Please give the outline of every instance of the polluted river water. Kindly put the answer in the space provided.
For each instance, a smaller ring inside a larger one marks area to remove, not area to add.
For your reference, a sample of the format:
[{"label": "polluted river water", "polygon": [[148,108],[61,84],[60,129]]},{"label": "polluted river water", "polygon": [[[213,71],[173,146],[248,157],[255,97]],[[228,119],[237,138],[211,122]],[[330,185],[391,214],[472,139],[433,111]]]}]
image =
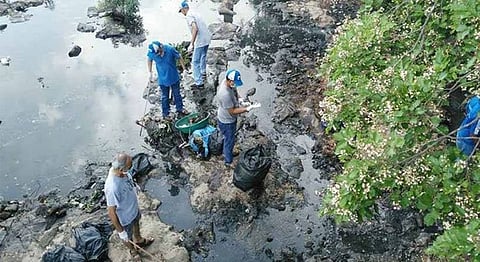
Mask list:
[{"label": "polluted river water", "polygon": [[[133,153],[142,152],[143,138],[139,136],[140,127],[134,122],[145,113],[145,100],[141,98],[148,76],[146,66],[146,47],[149,42],[157,39],[164,42],[177,43],[188,41],[190,37],[184,17],[177,12],[178,0],[161,1],[147,0],[141,2],[140,12],[147,35],[143,46],[133,47],[121,43],[115,48],[110,40],[96,39],[94,33],[83,33],[76,31],[78,23],[88,21],[87,8],[96,5],[96,1],[57,1],[53,8],[35,7],[28,9],[27,14],[32,16],[28,22],[11,24],[6,16],[0,18],[0,23],[8,25],[7,29],[0,32],[0,57],[10,56],[11,60],[10,66],[0,66],[0,121],[0,199],[14,199],[55,188],[65,192],[74,187],[79,176],[83,176],[83,166],[89,161],[110,161],[117,151]],[[191,6],[203,14],[207,23],[220,21],[216,11],[217,4],[205,0],[193,2]],[[234,22],[248,21],[255,13],[245,1],[241,1],[242,8]],[[78,57],[69,58],[67,53],[74,45],[79,45],[83,50]]]}]

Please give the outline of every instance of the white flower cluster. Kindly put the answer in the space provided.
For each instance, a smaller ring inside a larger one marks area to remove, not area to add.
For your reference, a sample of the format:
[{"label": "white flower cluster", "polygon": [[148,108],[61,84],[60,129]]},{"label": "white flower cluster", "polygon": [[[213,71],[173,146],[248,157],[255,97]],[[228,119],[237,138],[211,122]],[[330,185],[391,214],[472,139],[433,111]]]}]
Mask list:
[{"label": "white flower cluster", "polygon": [[349,221],[356,222],[358,221],[358,217],[349,210],[344,208],[340,206],[340,199],[342,198],[341,191],[342,190],[346,190],[347,192],[349,187],[347,183],[341,182],[331,185],[328,190],[331,196],[330,202],[329,205],[327,212],[330,212],[334,213],[338,216],[342,217]]}]

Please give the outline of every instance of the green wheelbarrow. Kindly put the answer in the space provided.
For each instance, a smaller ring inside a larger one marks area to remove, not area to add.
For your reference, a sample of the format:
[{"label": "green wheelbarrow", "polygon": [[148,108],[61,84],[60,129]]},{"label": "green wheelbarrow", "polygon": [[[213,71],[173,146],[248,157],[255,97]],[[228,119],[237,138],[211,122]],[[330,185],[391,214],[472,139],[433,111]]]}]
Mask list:
[{"label": "green wheelbarrow", "polygon": [[180,119],[175,122],[175,128],[181,132],[182,133],[187,134],[191,134],[193,131],[206,127],[209,122],[209,118],[210,116],[208,113],[205,117],[201,116],[197,113],[192,113]]}]

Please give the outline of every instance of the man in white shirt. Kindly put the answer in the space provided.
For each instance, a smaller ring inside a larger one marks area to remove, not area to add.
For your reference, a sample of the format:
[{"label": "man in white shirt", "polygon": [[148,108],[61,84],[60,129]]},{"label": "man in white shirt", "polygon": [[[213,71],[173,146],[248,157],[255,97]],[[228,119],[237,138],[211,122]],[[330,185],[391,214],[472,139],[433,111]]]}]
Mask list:
[{"label": "man in white shirt", "polygon": [[190,11],[188,3],[184,0],[180,5],[179,12],[186,16],[187,24],[190,30],[191,34],[191,42],[189,47],[189,51],[193,50],[192,64],[193,70],[193,75],[195,83],[191,86],[194,88],[204,88],[204,79],[206,76],[206,58],[208,49],[211,39],[212,35],[208,29],[207,25],[199,15],[194,12]]},{"label": "man in white shirt", "polygon": [[[155,240],[152,238],[143,238],[140,233],[139,221],[141,216],[138,204],[136,188],[132,179],[128,172],[132,165],[132,157],[126,154],[122,153],[117,155],[113,161],[104,187],[104,191],[106,199],[108,215],[114,227],[118,233],[120,238],[130,250],[132,256],[132,260],[136,262],[141,261],[141,258],[136,247],[137,246],[144,248],[150,245]],[[132,242],[136,245],[135,247]]]}]

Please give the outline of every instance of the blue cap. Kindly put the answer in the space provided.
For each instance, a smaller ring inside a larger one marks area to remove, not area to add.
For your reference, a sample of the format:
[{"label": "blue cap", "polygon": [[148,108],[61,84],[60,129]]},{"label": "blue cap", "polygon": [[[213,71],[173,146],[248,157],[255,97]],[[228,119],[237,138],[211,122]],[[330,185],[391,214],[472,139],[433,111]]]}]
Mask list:
[{"label": "blue cap", "polygon": [[238,87],[243,85],[243,83],[241,79],[241,76],[239,71],[234,69],[231,69],[226,72],[226,79],[231,80],[233,80],[235,84],[235,86],[239,86]]},{"label": "blue cap", "polygon": [[151,52],[155,54],[159,51],[158,50],[163,48],[163,44],[162,44],[158,41],[154,41],[148,46],[149,52]]},{"label": "blue cap", "polygon": [[186,0],[182,1],[179,7],[179,11],[180,13],[183,8],[188,8],[189,6]]}]

